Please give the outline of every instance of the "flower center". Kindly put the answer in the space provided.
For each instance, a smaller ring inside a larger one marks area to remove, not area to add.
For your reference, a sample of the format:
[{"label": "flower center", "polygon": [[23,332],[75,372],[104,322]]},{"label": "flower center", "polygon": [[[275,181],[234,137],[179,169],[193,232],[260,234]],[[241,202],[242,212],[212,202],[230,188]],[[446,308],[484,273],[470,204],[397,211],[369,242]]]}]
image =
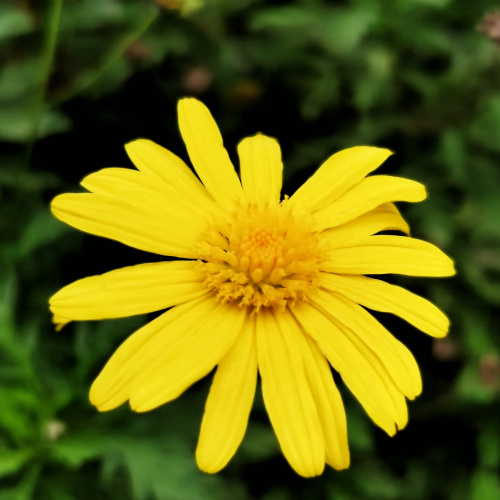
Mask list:
[{"label": "flower center", "polygon": [[205,277],[205,284],[216,293],[219,301],[236,303],[241,307],[250,307],[256,312],[262,307],[273,307],[281,310],[299,300],[306,300],[311,289],[316,288],[319,276],[319,265],[322,260],[322,253],[317,235],[311,230],[311,222],[307,216],[293,212],[288,208],[286,200],[280,204],[272,207],[265,205],[242,205],[233,210],[224,212],[217,220],[209,224],[204,240],[200,245],[201,267]]}]

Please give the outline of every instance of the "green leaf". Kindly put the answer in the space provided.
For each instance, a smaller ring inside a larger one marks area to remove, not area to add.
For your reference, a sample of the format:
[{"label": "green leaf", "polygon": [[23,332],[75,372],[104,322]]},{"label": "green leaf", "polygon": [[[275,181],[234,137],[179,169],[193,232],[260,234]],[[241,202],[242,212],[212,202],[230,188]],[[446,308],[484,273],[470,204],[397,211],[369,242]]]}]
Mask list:
[{"label": "green leaf", "polygon": [[104,455],[109,452],[109,448],[113,442],[113,438],[107,434],[94,429],[90,429],[85,432],[73,433],[70,428],[67,433],[55,442],[52,449],[53,459],[62,463],[72,468],[77,468],[89,461],[101,458]]},{"label": "green leaf", "polygon": [[100,432],[96,430],[66,436],[54,445],[54,458],[72,467],[78,467],[91,460],[103,460],[104,468],[104,476],[109,482],[122,468],[129,475],[135,500],[149,500],[152,494],[157,499],[172,498],[179,500],[191,500],[195,498],[219,500],[224,491],[224,483],[218,477],[205,475],[196,467],[192,445],[181,437],[170,434],[159,439],[149,433],[143,435],[131,432]]},{"label": "green leaf", "polygon": [[455,388],[456,392],[461,400],[475,404],[482,405],[490,404],[496,398],[496,389],[488,386],[481,381],[479,363],[477,362],[469,362],[461,372],[456,383]]},{"label": "green leaf", "polygon": [[71,125],[70,119],[60,112],[54,111],[44,111],[40,124],[35,123],[34,107],[27,103],[23,105],[12,105],[4,108],[0,114],[0,139],[6,141],[23,143],[28,141],[36,134],[40,138],[57,133],[65,132],[70,129]]},{"label": "green leaf", "polygon": [[[9,159],[0,159],[2,166],[0,170],[0,188],[8,188],[17,191],[18,194],[32,194],[39,193],[47,189],[54,188],[61,188],[62,182],[55,173],[46,171],[28,171],[23,168],[22,163],[25,159],[16,157],[14,161],[9,161]],[[48,211],[48,207],[43,205],[43,211]]]},{"label": "green leaf", "polygon": [[418,5],[428,5],[426,6],[442,9],[446,7],[450,4],[451,0],[414,0],[414,3]]},{"label": "green leaf", "polygon": [[180,439],[171,436],[167,441],[125,438],[120,441],[121,452],[127,469],[130,475],[135,499],[147,500],[152,493],[157,499],[172,498],[179,500],[189,500],[196,498],[219,500],[223,494],[224,484],[218,476],[212,476],[201,474],[194,461],[194,450]]},{"label": "green leaf", "polygon": [[450,175],[450,179],[456,182],[463,183],[467,182],[467,163],[468,159],[462,133],[458,130],[446,130],[441,138],[439,150],[437,154],[438,161],[442,162],[447,168]]},{"label": "green leaf", "polygon": [[496,152],[500,152],[500,143],[497,132],[500,128],[500,98],[499,94],[494,96],[490,96],[483,104],[481,114],[470,124],[470,133],[472,138],[479,144]]},{"label": "green leaf", "polygon": [[273,430],[270,424],[266,425],[260,424],[256,422],[250,421],[243,441],[238,450],[236,458],[242,457],[244,456],[253,461],[264,460],[272,456],[280,454],[280,448]]},{"label": "green leaf", "polygon": [[464,334],[462,340],[466,350],[469,354],[469,358],[474,359],[483,355],[497,352],[497,345],[492,334],[492,326],[489,321],[483,310],[480,309],[468,308],[466,304],[461,307],[456,307],[456,314]]},{"label": "green leaf", "polygon": [[[41,409],[43,402],[32,390],[29,381],[21,379],[17,381],[16,387],[2,387],[0,390],[0,396],[2,403],[2,411],[0,414],[0,429],[7,433],[12,441],[16,443],[28,442],[39,437],[39,429],[36,424],[37,416],[41,413]],[[8,379],[5,375],[3,379],[5,385]]]},{"label": "green leaf", "polygon": [[33,456],[33,450],[29,449],[12,450],[0,449],[0,477],[6,477],[10,475],[14,474],[20,471],[25,465]]},{"label": "green leaf", "polygon": [[400,498],[401,486],[397,478],[390,474],[390,473],[382,464],[378,463],[377,464],[373,464],[369,467],[365,467],[364,472],[363,480],[358,483],[358,486],[362,492],[361,498],[371,498],[383,500],[399,500]]},{"label": "green leaf", "polygon": [[0,42],[7,40],[11,38],[31,32],[34,25],[33,19],[27,11],[13,8],[4,5],[0,7]]},{"label": "green leaf", "polygon": [[35,57],[30,59],[24,59],[20,61],[16,60],[9,64],[4,65],[0,72],[0,102],[4,101],[6,105],[17,99],[25,98],[29,100],[32,93],[41,85],[42,81],[41,69],[39,57]]},{"label": "green leaf", "polygon": [[360,43],[362,39],[368,32],[372,25],[377,21],[378,13],[378,7],[375,2],[370,5],[366,4],[358,8],[354,7],[348,8],[330,8],[319,11],[314,27],[314,36],[319,44],[323,45],[325,48],[335,54],[348,54],[354,50]]},{"label": "green leaf", "polygon": [[61,26],[62,33],[66,32],[73,33],[77,31],[87,30],[91,31],[123,23],[126,18],[126,9],[124,3],[116,0],[101,0],[98,2],[91,0],[79,0],[81,1],[66,5],[62,11]]},{"label": "green leaf", "polygon": [[64,233],[69,232],[69,228],[54,217],[48,209],[35,212],[33,217],[26,226],[20,239],[17,244],[17,257],[21,259],[25,258],[40,247],[48,244],[58,239]]},{"label": "green leaf", "polygon": [[474,474],[473,473],[470,500],[497,500],[500,496],[500,480],[497,473],[494,471],[478,469]]},{"label": "green leaf", "polygon": [[314,23],[317,18],[316,13],[311,9],[304,9],[298,6],[289,6],[265,8],[259,11],[254,16],[252,20],[252,28],[256,30],[288,30],[309,29]]},{"label": "green leaf", "polygon": [[483,426],[478,437],[477,444],[479,459],[479,463],[484,467],[493,470],[497,468],[500,464],[500,438],[496,422],[487,426]]}]

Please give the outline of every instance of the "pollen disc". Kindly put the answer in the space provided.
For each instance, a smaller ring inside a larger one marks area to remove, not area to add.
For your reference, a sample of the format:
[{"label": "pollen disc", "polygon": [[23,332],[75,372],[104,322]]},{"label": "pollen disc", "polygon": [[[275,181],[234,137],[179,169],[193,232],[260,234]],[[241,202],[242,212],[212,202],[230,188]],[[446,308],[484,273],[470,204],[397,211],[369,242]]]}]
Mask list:
[{"label": "pollen disc", "polygon": [[316,288],[319,278],[319,268],[323,255],[317,235],[312,231],[311,222],[306,215],[296,213],[289,209],[285,201],[272,207],[266,204],[257,204],[243,205],[223,213],[215,220],[210,223],[200,247],[201,257],[200,264],[205,277],[205,284],[214,291],[219,301],[236,303],[241,307],[250,307],[257,312],[262,307],[270,307],[282,310],[298,300],[306,300],[310,290]]}]

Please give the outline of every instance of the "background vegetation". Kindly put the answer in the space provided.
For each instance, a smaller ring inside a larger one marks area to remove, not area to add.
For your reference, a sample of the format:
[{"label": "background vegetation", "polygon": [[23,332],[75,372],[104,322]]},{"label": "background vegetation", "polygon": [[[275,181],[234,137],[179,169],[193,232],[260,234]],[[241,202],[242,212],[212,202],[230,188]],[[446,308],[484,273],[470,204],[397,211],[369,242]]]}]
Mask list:
[{"label": "background vegetation", "polygon": [[[301,0],[290,1],[230,0],[2,0],[0,10],[0,500],[130,500],[313,499],[344,500],[451,499],[492,500],[500,498],[500,357],[499,313],[500,297],[500,16],[497,2],[486,0]],[[432,300],[452,317],[450,338],[435,342],[393,317],[379,317],[414,352],[424,374],[424,394],[410,405],[410,424],[392,439],[374,427],[351,396],[345,390],[353,465],[345,472],[327,470],[321,478],[306,480],[295,475],[282,457],[258,394],[246,439],[227,469],[213,477],[197,470],[193,454],[209,381],[202,381],[176,401],[151,413],[136,415],[125,407],[99,415],[87,401],[88,386],[117,345],[148,318],[136,318],[70,325],[55,333],[47,307],[47,298],[65,284],[81,277],[156,258],[68,228],[51,216],[48,206],[55,193],[77,190],[81,177],[106,166],[129,166],[122,144],[137,137],[149,137],[187,159],[177,128],[175,106],[180,96],[197,95],[213,110],[233,158],[238,139],[259,131],[280,138],[286,167],[286,191],[290,193],[336,150],[358,144],[380,145],[397,151],[381,170],[425,182],[431,197],[424,203],[402,208],[416,236],[434,242],[457,260],[458,277],[444,280],[397,279]]]}]

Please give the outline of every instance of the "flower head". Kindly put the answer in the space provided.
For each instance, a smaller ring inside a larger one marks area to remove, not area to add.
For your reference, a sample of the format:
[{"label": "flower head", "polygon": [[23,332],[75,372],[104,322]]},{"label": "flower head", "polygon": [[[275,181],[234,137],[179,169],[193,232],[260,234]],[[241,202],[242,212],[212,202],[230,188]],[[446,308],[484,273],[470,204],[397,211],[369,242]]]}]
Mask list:
[{"label": "flower head", "polygon": [[382,231],[393,230],[408,234],[410,229],[392,202],[418,202],[426,198],[424,186],[409,179],[370,174],[391,154],[389,150],[372,147],[354,147],[332,155],[296,193],[281,200],[282,164],[279,143],[261,133],[239,142],[240,174],[239,179],[223,146],[221,135],[208,109],[194,98],[179,101],[179,127],[198,178],[180,158],[149,140],[136,140],[125,147],[137,169],[108,168],[87,176],[81,183],[90,193],[59,195],[51,205],[55,216],[78,229],[176,260],[138,265],[79,280],[63,288],[49,300],[55,321],[61,325],[73,320],[95,320],[168,310],[130,336],[115,352],[91,387],[90,400],[101,411],[112,410],[128,400],[133,411],[146,412],[178,397],[188,387],[217,367],[204,413],[196,455],[201,470],[213,473],[226,466],[244,437],[259,372],[265,405],[284,455],[296,472],[304,476],[320,475],[326,463],[339,470],[349,466],[346,415],[330,369],[332,365],[375,423],[391,436],[407,424],[406,398],[412,399],[421,392],[421,377],[413,355],[366,310],[394,313],[431,336],[446,336],[449,324],[447,317],[428,301],[400,287],[364,275],[393,273],[416,276],[453,276],[453,262],[434,245],[407,236],[379,235]]}]

